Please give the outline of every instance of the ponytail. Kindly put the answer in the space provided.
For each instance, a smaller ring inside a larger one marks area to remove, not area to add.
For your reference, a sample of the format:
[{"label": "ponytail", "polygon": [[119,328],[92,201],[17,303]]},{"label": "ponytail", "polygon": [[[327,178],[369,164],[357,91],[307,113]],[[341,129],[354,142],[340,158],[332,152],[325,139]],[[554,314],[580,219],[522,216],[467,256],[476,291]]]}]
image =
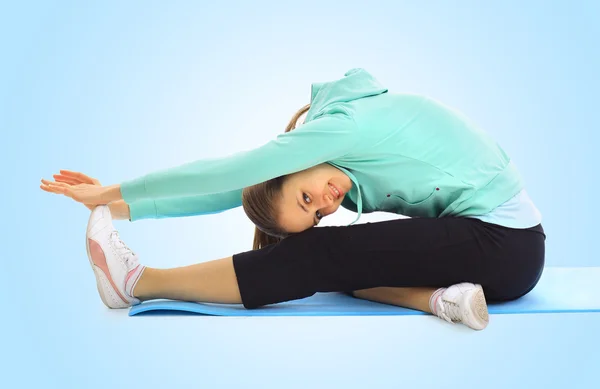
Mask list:
[{"label": "ponytail", "polygon": [[299,110],[296,113],[292,118],[286,127],[285,131],[286,133],[296,128],[296,125],[299,118],[310,109],[310,104],[307,104]]},{"label": "ponytail", "polygon": [[256,227],[255,226],[255,231],[253,243],[253,250],[257,250],[266,247],[266,246],[280,242],[283,238],[276,237],[271,235],[267,234]]},{"label": "ponytail", "polygon": [[[278,226],[275,215],[273,200],[281,191],[285,176],[273,179],[244,189],[242,199],[244,210],[255,226],[261,226],[255,228],[253,243],[253,250],[257,250],[272,244],[276,244],[285,238],[286,234]],[[311,108],[309,103],[295,113],[286,127],[285,132],[289,132],[296,128],[299,118]]]}]

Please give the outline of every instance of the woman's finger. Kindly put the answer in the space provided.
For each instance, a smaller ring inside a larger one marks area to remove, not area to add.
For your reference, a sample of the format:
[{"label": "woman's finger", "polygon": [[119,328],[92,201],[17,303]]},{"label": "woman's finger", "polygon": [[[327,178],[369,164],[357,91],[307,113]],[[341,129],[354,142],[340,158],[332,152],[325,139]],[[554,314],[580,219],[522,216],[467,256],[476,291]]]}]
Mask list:
[{"label": "woman's finger", "polygon": [[57,194],[61,194],[73,199],[76,201],[81,202],[77,194],[73,190],[73,186],[63,183],[59,183],[46,180],[42,180],[42,185],[40,185],[40,188],[48,192]]},{"label": "woman's finger", "polygon": [[69,187],[72,185],[63,182],[59,182],[53,181],[44,180],[47,184],[51,186],[64,187]]},{"label": "woman's finger", "polygon": [[53,191],[53,193],[62,194],[63,194],[69,197],[73,198],[72,194],[71,185],[65,183],[49,181],[47,180],[42,180],[42,183],[46,186],[47,186],[49,190]]},{"label": "woman's finger", "polygon": [[50,186],[45,185],[41,184],[43,185],[40,185],[40,188],[45,191],[51,193],[58,194],[62,194],[62,193],[57,191],[52,188],[48,187]]},{"label": "woman's finger", "polygon": [[72,176],[74,176],[82,174],[83,173],[77,172],[76,172],[64,169],[60,169],[59,171],[61,175],[62,174]]},{"label": "woman's finger", "polygon": [[53,175],[54,178],[56,182],[63,182],[72,185],[76,185],[82,183],[82,182],[76,179],[65,176],[59,175]]},{"label": "woman's finger", "polygon": [[66,189],[62,187],[51,186],[42,184],[40,187],[43,190],[47,192],[57,194],[61,194],[65,195]]},{"label": "woman's finger", "polygon": [[52,181],[47,180],[45,179],[41,179],[42,184],[47,185],[49,185]]},{"label": "woman's finger", "polygon": [[79,180],[83,183],[94,184],[96,184],[96,180],[80,172],[75,172],[67,170],[59,170],[60,174],[69,177]]},{"label": "woman's finger", "polygon": [[45,185],[52,185],[58,187],[68,187],[71,185],[66,183],[61,182],[57,182],[44,179],[42,179],[41,182]]},{"label": "woman's finger", "polygon": [[[40,188],[46,192],[55,194],[64,195],[64,194],[62,191],[58,190],[55,188],[50,188],[49,186],[45,185],[40,185]],[[88,208],[88,209],[92,211],[97,206],[95,205],[83,204]]]}]

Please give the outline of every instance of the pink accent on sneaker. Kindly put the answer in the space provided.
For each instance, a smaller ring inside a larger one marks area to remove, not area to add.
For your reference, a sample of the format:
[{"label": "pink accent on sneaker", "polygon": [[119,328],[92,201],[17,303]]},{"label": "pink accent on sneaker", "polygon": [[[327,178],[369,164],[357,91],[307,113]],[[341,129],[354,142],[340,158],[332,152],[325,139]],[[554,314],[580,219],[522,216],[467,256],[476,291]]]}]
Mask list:
[{"label": "pink accent on sneaker", "polygon": [[130,294],[132,298],[136,298],[133,293],[136,286],[143,273],[145,269],[145,267],[139,271],[137,276],[135,280],[131,285],[130,291],[129,294]]},{"label": "pink accent on sneaker", "polygon": [[88,242],[90,251],[90,255],[95,266],[97,266],[106,276],[117,295],[122,299],[124,303],[129,304],[129,301],[120,293],[113,280],[111,276],[106,262],[106,258],[104,253],[100,245],[95,241],[89,238],[88,237]]},{"label": "pink accent on sneaker", "polygon": [[433,305],[433,314],[437,316],[437,303],[440,298],[442,295],[442,293],[439,293],[435,299]]},{"label": "pink accent on sneaker", "polygon": [[129,280],[133,275],[135,271],[139,268],[140,264],[133,269],[129,271],[125,280],[125,284],[126,286]]},{"label": "pink accent on sneaker", "polygon": [[437,316],[437,302],[442,293],[444,289],[445,288],[438,288],[438,289],[434,291],[429,300],[429,306],[433,314]]},{"label": "pink accent on sneaker", "polygon": [[[136,285],[145,269],[145,268],[146,267],[139,264],[135,268],[128,272],[125,282],[125,293],[129,295],[131,298],[135,298],[133,294],[133,291]],[[130,284],[130,280],[134,277],[136,278]]]}]

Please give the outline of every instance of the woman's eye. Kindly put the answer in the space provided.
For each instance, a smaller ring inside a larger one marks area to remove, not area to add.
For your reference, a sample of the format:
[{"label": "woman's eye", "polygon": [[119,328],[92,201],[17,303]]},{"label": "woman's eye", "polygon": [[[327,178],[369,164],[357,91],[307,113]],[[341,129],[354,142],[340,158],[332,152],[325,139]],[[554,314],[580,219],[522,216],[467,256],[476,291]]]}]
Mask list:
[{"label": "woman's eye", "polygon": [[[312,201],[311,200],[307,194],[305,193],[302,194],[302,195],[305,202],[308,204]],[[322,217],[322,215],[319,210],[318,212],[317,210],[316,215],[316,216],[319,221]]]}]

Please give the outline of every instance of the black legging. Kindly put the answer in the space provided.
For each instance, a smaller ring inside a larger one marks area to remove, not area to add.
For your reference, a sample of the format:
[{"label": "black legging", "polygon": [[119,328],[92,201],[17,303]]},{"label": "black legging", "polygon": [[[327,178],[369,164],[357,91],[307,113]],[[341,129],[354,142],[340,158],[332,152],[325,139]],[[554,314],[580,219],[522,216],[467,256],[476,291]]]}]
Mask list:
[{"label": "black legging", "polygon": [[527,229],[512,229],[470,218],[421,218],[403,219],[338,227],[317,227],[289,237],[277,244],[232,256],[243,304],[247,308],[255,308],[265,305],[304,298],[319,292],[347,292],[375,287],[445,287],[462,282],[482,284],[488,302],[506,301],[518,298],[531,291],[540,278],[544,265],[546,235],[541,225]]}]

